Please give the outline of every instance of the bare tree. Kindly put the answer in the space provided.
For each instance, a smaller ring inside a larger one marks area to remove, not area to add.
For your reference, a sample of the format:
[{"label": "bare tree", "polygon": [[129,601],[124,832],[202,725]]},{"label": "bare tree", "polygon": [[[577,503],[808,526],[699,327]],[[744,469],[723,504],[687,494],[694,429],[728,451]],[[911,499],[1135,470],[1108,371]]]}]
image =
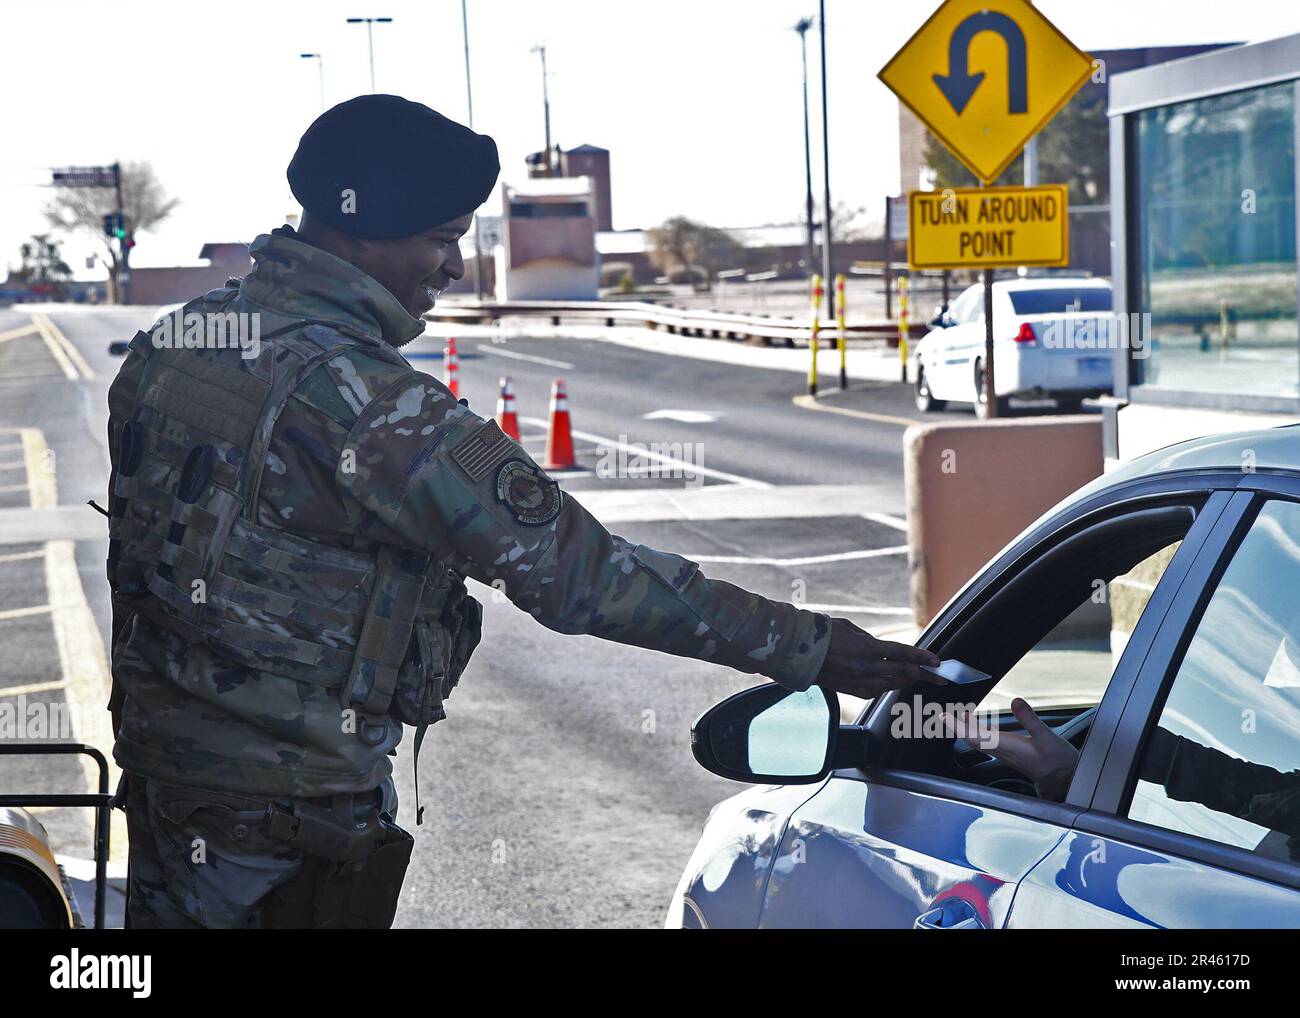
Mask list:
[{"label": "bare tree", "polygon": [[714,274],[727,259],[736,260],[743,256],[743,246],[735,237],[723,230],[677,215],[649,231],[650,254],[652,262],[671,279],[679,274],[698,286],[711,287]]},{"label": "bare tree", "polygon": [[[118,301],[117,277],[120,266],[118,242],[105,234],[103,228],[104,217],[116,211],[116,196],[113,188],[91,187],[58,187],[54,198],[43,213],[52,228],[67,233],[77,233],[95,238],[102,244],[107,256],[103,261],[109,268],[109,283],[111,300]],[[179,204],[179,200],[167,196],[152,167],[148,162],[121,163],[122,202],[128,235],[151,228],[166,219]]]}]

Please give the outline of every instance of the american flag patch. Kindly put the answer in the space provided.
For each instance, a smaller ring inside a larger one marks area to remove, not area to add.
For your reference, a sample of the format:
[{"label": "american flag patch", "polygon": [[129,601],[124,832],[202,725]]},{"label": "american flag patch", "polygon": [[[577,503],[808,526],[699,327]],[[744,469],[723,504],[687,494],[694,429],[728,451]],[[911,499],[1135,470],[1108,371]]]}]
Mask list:
[{"label": "american flag patch", "polygon": [[489,420],[464,438],[450,451],[450,458],[475,482],[482,480],[492,468],[516,448],[512,442],[500,429],[495,420]]}]

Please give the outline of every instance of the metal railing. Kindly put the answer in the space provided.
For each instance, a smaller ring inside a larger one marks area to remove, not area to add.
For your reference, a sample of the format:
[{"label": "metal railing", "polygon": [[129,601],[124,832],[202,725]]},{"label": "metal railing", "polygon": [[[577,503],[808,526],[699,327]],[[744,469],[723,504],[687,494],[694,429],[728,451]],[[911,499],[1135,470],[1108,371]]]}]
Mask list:
[{"label": "metal railing", "polygon": [[[784,341],[788,345],[807,345],[811,334],[811,318],[804,319],[673,307],[646,302],[586,301],[509,301],[437,306],[423,317],[432,321],[490,324],[507,318],[522,317],[549,318],[552,325],[558,326],[563,322],[599,322],[608,327],[619,325],[637,325],[681,335],[769,343],[774,340]],[[883,319],[876,321],[848,321],[845,327],[846,340],[879,340],[897,346],[899,326],[896,321]],[[829,319],[819,323],[823,335],[836,335],[838,326],[835,320]],[[919,339],[928,329],[922,322],[910,326],[909,335]]]}]

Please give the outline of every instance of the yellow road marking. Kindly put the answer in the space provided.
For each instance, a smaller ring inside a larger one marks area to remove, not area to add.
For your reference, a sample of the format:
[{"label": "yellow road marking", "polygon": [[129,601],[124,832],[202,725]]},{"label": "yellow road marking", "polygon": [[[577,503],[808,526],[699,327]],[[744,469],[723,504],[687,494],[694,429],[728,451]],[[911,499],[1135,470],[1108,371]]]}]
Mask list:
[{"label": "yellow road marking", "polygon": [[0,333],[0,342],[3,342],[35,334],[39,331],[34,323],[19,328]]},{"label": "yellow road marking", "polygon": [[40,614],[49,614],[52,610],[52,606],[48,604],[42,605],[25,607],[0,611],[0,621],[32,616]]},{"label": "yellow road marking", "polygon": [[57,507],[57,500],[54,463],[42,432],[38,429],[24,428],[20,430],[24,453],[24,460],[30,492],[29,500],[31,508],[44,509]]},{"label": "yellow road marking", "polygon": [[58,345],[62,348],[68,358],[85,379],[89,380],[95,378],[95,373],[79,351],[48,316],[41,314],[33,314],[33,322]]},{"label": "yellow road marking", "polygon": [[24,552],[0,555],[0,564],[10,562],[44,557],[44,552],[43,548]]},{"label": "yellow road marking", "polygon": [[45,345],[60,367],[67,379],[75,381],[78,376],[75,368],[64,350],[48,331],[40,325],[40,316],[33,315],[33,321]]},{"label": "yellow road marking", "polygon": [[807,394],[794,396],[792,401],[797,405],[805,408],[834,413],[885,423],[895,424],[906,427],[921,423],[922,421],[901,417],[821,404],[817,398]]},{"label": "yellow road marking", "polygon": [[0,687],[0,699],[34,693],[58,690],[66,686],[66,680],[56,680],[42,683],[35,683],[19,686]]},{"label": "yellow road marking", "polygon": [[[52,621],[64,682],[64,697],[81,729],[76,733],[79,740],[101,749],[108,761],[108,789],[113,792],[121,772],[112,757],[113,736],[110,715],[106,708],[110,694],[111,682],[108,661],[93,614],[85,596],[75,558],[75,543],[69,539],[46,542],[46,585],[52,608]],[[113,821],[112,857],[119,859],[126,845],[120,815],[115,813]],[[94,791],[98,786],[98,766],[88,757],[80,756],[88,787]]]}]

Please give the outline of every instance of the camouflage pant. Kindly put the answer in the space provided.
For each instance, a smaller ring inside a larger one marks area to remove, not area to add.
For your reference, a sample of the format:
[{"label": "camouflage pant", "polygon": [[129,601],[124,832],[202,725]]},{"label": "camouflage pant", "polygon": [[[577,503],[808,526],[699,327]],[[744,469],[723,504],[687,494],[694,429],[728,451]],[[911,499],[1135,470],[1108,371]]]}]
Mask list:
[{"label": "camouflage pant", "polygon": [[[229,801],[246,798],[220,793],[221,805],[203,803],[203,790],[129,775],[124,797],[129,843],[128,925],[132,928],[267,928],[284,925],[302,926],[308,923],[280,906],[295,879],[304,878],[304,853],[262,831],[267,801],[250,795],[245,803]],[[369,795],[356,797],[355,809],[358,819],[378,807],[396,819],[396,794],[390,779]],[[295,800],[275,800],[288,808]]]}]

